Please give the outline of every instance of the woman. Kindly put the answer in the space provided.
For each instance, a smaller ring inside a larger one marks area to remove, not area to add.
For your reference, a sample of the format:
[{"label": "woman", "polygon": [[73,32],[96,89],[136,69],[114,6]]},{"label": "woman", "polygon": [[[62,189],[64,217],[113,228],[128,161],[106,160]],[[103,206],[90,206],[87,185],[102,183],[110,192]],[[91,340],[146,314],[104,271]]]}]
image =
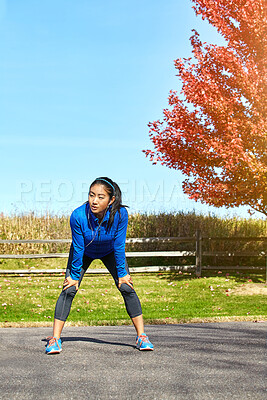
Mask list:
[{"label": "woman", "polygon": [[53,330],[53,336],[47,339],[50,339],[46,347],[46,354],[60,353],[62,349],[60,336],[66,320],[69,314],[72,302],[77,292],[86,271],[89,266],[94,259],[101,259],[111,274],[117,287],[123,296],[127,312],[131,318],[137,333],[136,346],[139,350],[153,350],[153,346],[144,332],[144,326],[140,301],[133,287],[133,283],[129,270],[125,256],[125,244],[128,219],[128,214],[125,207],[121,204],[121,192],[119,186],[109,178],[105,177],[101,177],[94,180],[89,189],[89,198],[87,202],[73,211],[70,218],[70,224],[72,232],[72,242],[62,291],[58,299],[55,310],[55,316]]}]

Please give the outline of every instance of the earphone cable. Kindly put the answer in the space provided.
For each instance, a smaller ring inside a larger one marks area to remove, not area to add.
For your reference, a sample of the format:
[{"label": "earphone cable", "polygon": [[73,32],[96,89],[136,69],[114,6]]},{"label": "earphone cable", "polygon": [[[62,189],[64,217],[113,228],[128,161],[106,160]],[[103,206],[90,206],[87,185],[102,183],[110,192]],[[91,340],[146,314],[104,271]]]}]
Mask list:
[{"label": "earphone cable", "polygon": [[[98,231],[99,231],[103,221],[104,221],[105,216],[108,209],[108,207],[107,207],[104,214],[103,218],[100,223],[96,230],[94,235],[92,239],[85,247],[88,247],[95,239],[97,235]],[[91,231],[92,231],[92,235],[94,231],[91,224],[90,219],[90,212],[89,210],[87,216]],[[90,207],[89,205],[89,209],[90,211]]]}]

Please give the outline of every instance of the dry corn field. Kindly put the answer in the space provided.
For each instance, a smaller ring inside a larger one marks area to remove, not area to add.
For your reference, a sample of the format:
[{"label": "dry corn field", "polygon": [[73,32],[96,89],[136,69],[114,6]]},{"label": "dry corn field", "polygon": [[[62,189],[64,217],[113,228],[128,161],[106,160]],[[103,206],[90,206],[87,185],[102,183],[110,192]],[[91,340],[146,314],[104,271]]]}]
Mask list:
[{"label": "dry corn field", "polygon": [[[154,214],[130,214],[127,237],[193,237],[195,233],[196,229],[200,229],[203,236],[215,237],[235,237],[239,236],[244,237],[267,236],[267,221],[260,219],[218,218],[220,217],[210,215],[206,216],[193,213],[186,213],[180,212],[175,214],[168,213]],[[26,215],[20,215],[6,216],[0,213],[0,239],[12,240],[17,239],[71,239],[71,234],[69,223],[69,216],[59,216],[47,214],[39,216],[33,212]],[[28,254],[69,252],[69,244],[27,244],[1,244],[0,254]],[[206,251],[244,251],[265,251],[266,242],[232,242],[222,241],[216,242],[213,241],[209,242],[203,242],[203,250]],[[173,243],[161,244],[159,243],[127,245],[127,250],[181,250],[179,249],[188,250],[194,248],[194,243]]]}]

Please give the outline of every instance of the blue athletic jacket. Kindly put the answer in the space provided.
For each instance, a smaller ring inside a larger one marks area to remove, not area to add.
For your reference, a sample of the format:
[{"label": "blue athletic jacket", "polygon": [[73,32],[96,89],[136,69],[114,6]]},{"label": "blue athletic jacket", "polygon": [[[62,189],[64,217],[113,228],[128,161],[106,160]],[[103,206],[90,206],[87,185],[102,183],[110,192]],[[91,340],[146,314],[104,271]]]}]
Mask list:
[{"label": "blue athletic jacket", "polygon": [[[108,209],[100,227],[98,231],[99,224],[98,220],[91,211],[88,203],[87,202],[73,211],[70,218],[70,225],[72,233],[73,257],[70,274],[72,279],[77,280],[79,279],[84,255],[94,259],[98,259],[114,251],[118,276],[118,277],[122,277],[128,274],[125,268],[125,244],[128,221],[128,215],[127,210],[123,207],[120,208],[120,213],[116,212],[112,226],[107,230],[107,226],[110,214],[110,208]],[[90,219],[91,227],[88,221],[88,217]],[[92,243],[89,242],[94,238]],[[96,230],[97,233],[95,237]]]}]

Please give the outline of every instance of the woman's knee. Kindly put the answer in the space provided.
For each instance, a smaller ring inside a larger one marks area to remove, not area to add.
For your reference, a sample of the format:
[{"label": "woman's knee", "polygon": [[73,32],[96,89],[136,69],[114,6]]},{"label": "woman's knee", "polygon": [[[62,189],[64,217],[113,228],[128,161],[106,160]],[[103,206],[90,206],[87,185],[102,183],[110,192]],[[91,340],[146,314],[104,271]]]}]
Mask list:
[{"label": "woman's knee", "polygon": [[119,289],[118,287],[119,291],[123,294],[121,295],[128,295],[134,293],[135,293],[134,289],[131,288],[128,284],[124,283],[122,283],[120,287]]},{"label": "woman's knee", "polygon": [[74,298],[77,292],[76,287],[74,286],[70,286],[70,287],[66,289],[63,292],[62,290],[62,295],[63,295],[67,296],[72,297]]}]

